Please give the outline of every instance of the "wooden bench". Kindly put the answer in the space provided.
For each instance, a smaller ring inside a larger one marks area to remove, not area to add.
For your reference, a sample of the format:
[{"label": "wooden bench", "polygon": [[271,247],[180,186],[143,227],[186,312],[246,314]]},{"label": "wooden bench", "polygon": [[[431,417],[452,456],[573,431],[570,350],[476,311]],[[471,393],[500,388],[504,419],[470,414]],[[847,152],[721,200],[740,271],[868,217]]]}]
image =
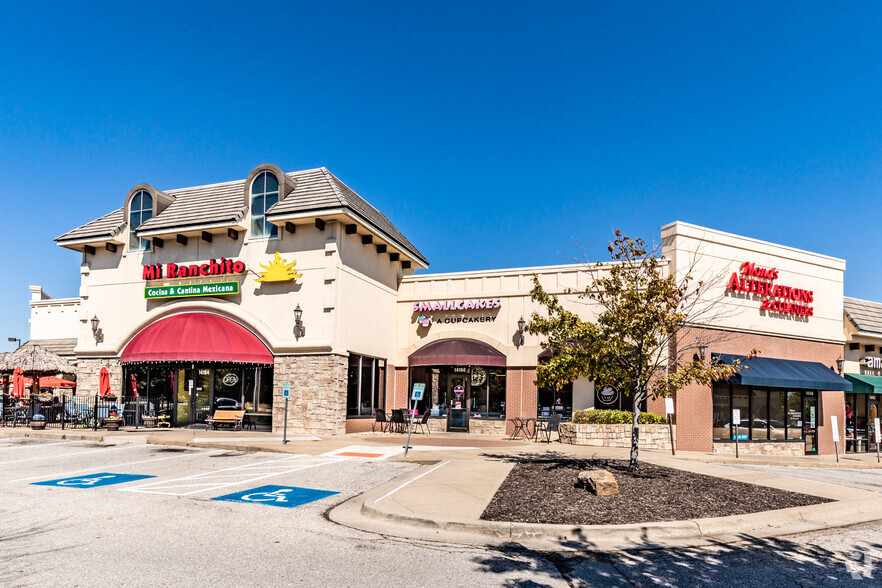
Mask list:
[{"label": "wooden bench", "polygon": [[213,429],[217,429],[220,425],[229,426],[234,430],[242,430],[242,425],[245,412],[244,410],[239,410],[217,409],[211,417],[205,420],[211,425]]}]

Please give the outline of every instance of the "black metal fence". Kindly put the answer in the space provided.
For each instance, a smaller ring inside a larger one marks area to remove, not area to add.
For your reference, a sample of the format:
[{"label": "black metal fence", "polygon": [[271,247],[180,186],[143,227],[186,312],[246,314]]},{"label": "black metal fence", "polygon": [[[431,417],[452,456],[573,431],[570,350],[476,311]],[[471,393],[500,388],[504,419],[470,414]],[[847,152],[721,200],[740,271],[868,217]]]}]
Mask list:
[{"label": "black metal fence", "polygon": [[[77,428],[89,428],[96,430],[100,427],[105,427],[108,421],[115,422],[122,426],[135,427],[157,427],[170,422],[171,409],[170,402],[165,398],[153,398],[126,396],[116,397],[82,396],[60,394],[54,395],[37,394],[22,398],[14,398],[8,395],[0,395],[0,405],[2,417],[0,425],[13,427],[30,426],[32,422],[44,422],[46,428],[72,429]],[[33,419],[37,415],[42,415],[42,419]]]}]

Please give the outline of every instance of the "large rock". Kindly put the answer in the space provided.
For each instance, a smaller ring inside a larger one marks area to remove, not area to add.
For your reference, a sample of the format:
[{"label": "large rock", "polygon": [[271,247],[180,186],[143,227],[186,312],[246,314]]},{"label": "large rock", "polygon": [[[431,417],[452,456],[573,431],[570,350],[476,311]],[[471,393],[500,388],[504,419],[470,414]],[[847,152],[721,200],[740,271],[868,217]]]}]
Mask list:
[{"label": "large rock", "polygon": [[609,495],[618,495],[618,489],[617,482],[611,473],[605,470],[596,469],[598,470],[587,470],[579,473],[577,484],[589,490],[598,496]]}]

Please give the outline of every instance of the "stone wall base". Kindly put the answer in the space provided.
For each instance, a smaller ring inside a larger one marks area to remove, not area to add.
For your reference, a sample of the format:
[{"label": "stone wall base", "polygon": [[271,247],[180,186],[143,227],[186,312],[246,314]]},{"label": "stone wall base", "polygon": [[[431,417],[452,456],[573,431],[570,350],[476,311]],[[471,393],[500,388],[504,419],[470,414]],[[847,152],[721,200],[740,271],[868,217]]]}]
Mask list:
[{"label": "stone wall base", "polygon": [[[770,455],[801,456],[805,455],[805,447],[803,443],[783,442],[743,442],[739,444],[738,450],[739,454],[750,455]],[[713,445],[713,452],[721,454],[735,454],[736,450],[734,442],[715,442]]]},{"label": "stone wall base", "polygon": [[293,383],[288,408],[288,434],[330,435],[343,434],[347,431],[346,421],[347,377],[348,361],[345,356],[333,354],[324,355],[276,356],[274,361],[273,384],[273,410],[272,427],[274,432],[281,432],[284,424],[285,402],[283,395],[283,383],[287,381]]},{"label": "stone wall base", "polygon": [[[628,424],[583,424],[561,423],[560,428],[561,442],[576,445],[624,448],[631,448],[632,425]],[[669,425],[639,425],[639,449],[658,450],[671,450]],[[674,434],[676,439],[676,426],[674,426]]]},{"label": "stone wall base", "polygon": [[106,367],[110,376],[111,391],[119,397],[125,393],[122,387],[123,377],[123,370],[118,358],[106,358],[96,359],[78,358],[76,368],[77,396],[93,396],[99,394],[99,380],[101,368]]}]

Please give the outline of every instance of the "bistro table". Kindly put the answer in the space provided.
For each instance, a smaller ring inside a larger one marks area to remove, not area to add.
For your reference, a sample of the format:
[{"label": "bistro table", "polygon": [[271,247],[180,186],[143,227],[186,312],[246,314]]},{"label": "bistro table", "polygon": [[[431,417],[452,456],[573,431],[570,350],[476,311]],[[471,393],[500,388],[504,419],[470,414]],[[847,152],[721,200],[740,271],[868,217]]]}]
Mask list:
[{"label": "bistro table", "polygon": [[[528,418],[514,417],[514,418],[507,419],[514,424],[515,429],[510,437],[510,441],[516,439],[519,434],[523,435],[525,440],[529,440],[535,433],[536,428],[535,424],[536,420],[535,418]],[[530,427],[531,423],[533,427],[533,434],[530,433]]]}]

